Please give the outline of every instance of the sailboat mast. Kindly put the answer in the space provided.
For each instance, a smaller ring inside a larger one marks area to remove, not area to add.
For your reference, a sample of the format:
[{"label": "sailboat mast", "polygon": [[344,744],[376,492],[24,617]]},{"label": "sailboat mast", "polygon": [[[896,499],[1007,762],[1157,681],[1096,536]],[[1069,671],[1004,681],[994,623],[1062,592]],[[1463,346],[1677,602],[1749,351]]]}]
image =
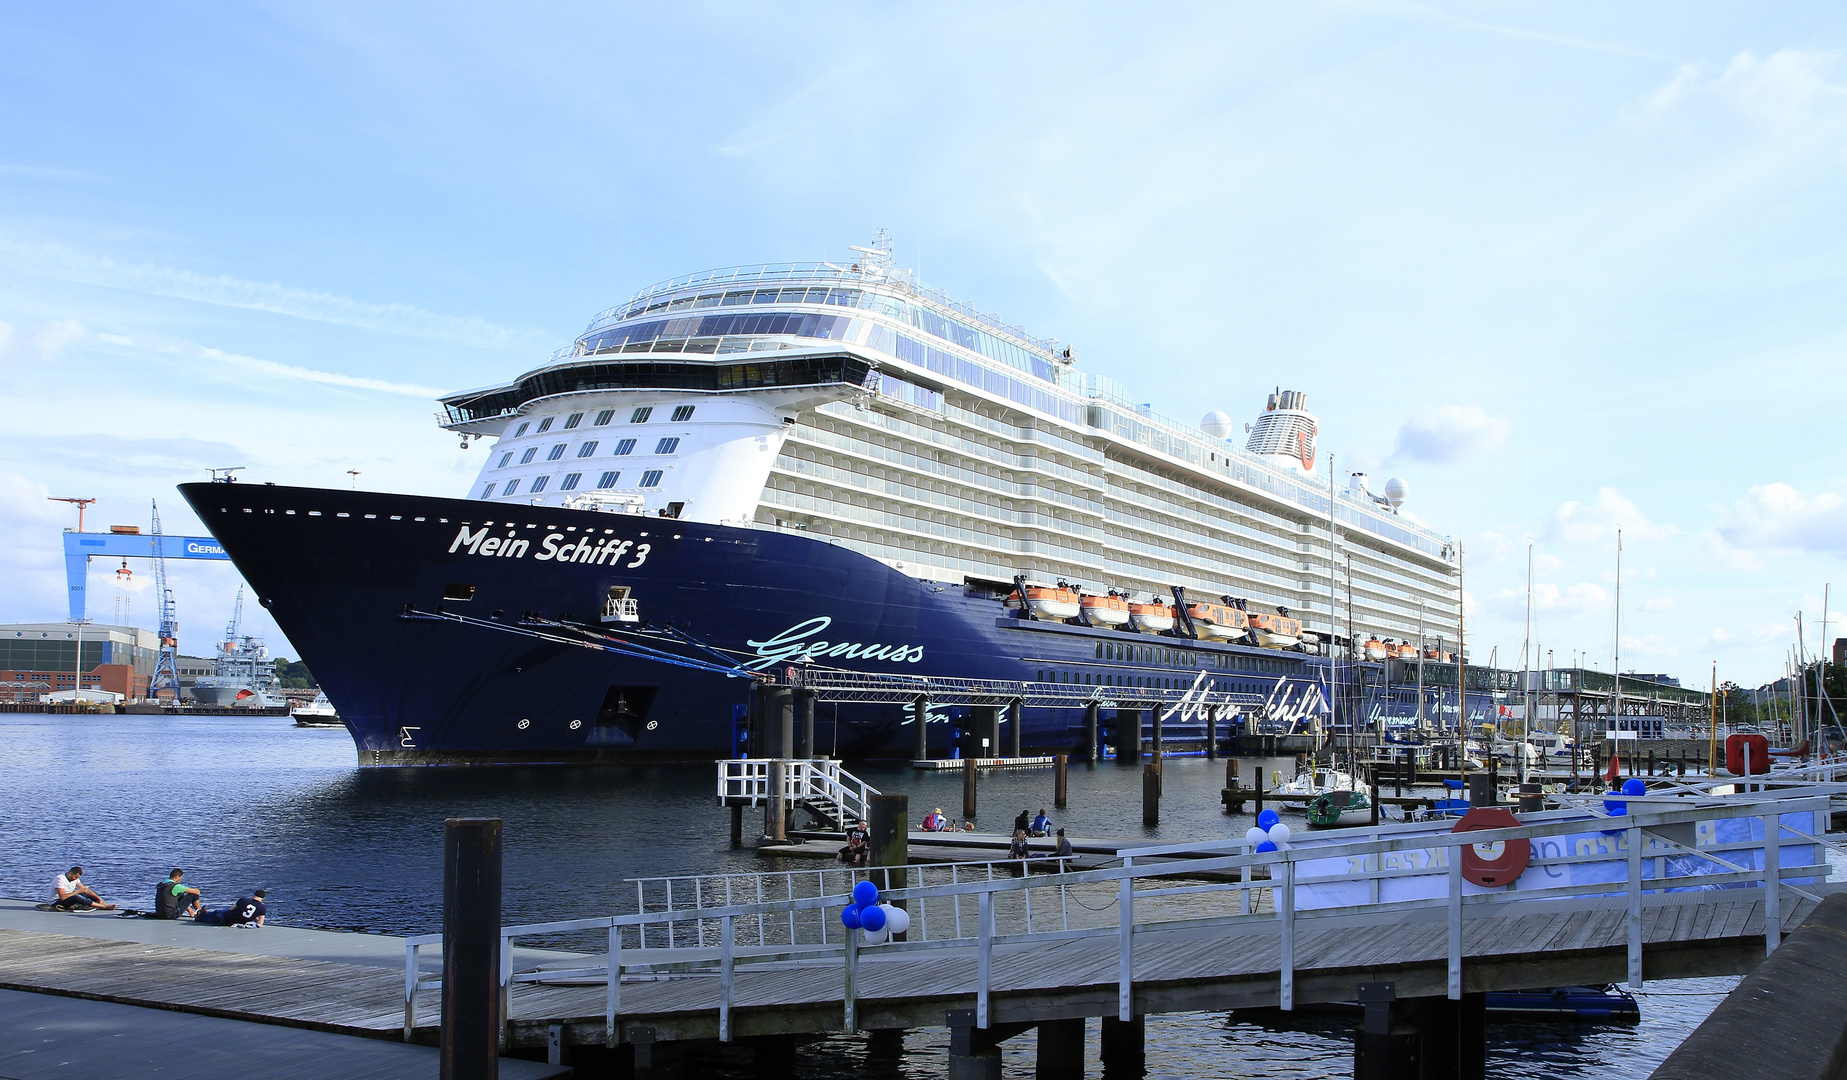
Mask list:
[{"label": "sailboat mast", "polygon": [[1521,736],[1517,751],[1518,757],[1517,773],[1522,784],[1526,781],[1527,750],[1532,728],[1532,696],[1531,692],[1533,545],[1529,540],[1525,624],[1525,637],[1522,660],[1523,666],[1522,676],[1523,706],[1521,724]]},{"label": "sailboat mast", "polygon": [[1458,704],[1459,709],[1457,726],[1458,754],[1457,764],[1459,776],[1466,777],[1466,751],[1467,729],[1465,637],[1465,595],[1463,571],[1463,548],[1459,541],[1457,545],[1458,584],[1458,631],[1457,644]]},{"label": "sailboat mast", "polygon": [[1329,722],[1331,727],[1337,723],[1337,710],[1339,675],[1339,657],[1337,641],[1337,606],[1336,550],[1337,546],[1335,501],[1336,497],[1335,480],[1335,457],[1331,452],[1328,456],[1328,476],[1329,505],[1328,516],[1329,546],[1328,572],[1329,600],[1328,653],[1330,661],[1329,700]]},{"label": "sailboat mast", "polygon": [[1622,532],[1619,527],[1616,531],[1616,567],[1614,617],[1611,719],[1610,738],[1620,746],[1620,721],[1621,711],[1620,688],[1620,613]]}]

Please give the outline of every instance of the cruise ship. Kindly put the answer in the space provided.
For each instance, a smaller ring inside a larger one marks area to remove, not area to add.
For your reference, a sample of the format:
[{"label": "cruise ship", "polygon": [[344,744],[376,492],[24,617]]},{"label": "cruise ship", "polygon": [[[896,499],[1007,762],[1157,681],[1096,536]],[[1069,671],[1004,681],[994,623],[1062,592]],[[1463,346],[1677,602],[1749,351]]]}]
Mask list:
[{"label": "cruise ship", "polygon": [[[1325,711],[1329,643],[1362,638],[1419,639],[1456,625],[1458,555],[1451,540],[1401,515],[1404,483],[1331,478],[1303,392],[1243,386],[1233,373],[1209,393],[1248,400],[1254,419],[1242,428],[1216,410],[1195,426],[1159,416],[1112,380],[1079,370],[1071,347],[1031,334],[920,284],[882,240],[839,261],[733,267],[662,281],[601,314],[546,362],[506,383],[444,396],[438,421],[466,445],[488,443],[479,475],[460,499],[219,482],[181,488],[338,707],[366,765],[707,759],[734,753],[753,679],[798,668],[1094,688],[1097,700],[1197,686]],[[845,757],[909,756],[916,741],[903,704],[853,700],[817,709],[816,748]],[[1021,740],[1029,753],[1073,750],[1085,731],[1082,705],[1027,707]],[[930,752],[951,754],[971,727],[966,709],[930,711]]]}]

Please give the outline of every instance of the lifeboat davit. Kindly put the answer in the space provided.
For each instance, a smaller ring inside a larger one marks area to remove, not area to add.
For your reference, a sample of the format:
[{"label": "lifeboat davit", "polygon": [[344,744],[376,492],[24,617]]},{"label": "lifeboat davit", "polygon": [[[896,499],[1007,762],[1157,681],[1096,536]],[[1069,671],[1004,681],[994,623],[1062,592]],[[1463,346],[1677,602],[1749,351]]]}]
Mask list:
[{"label": "lifeboat davit", "polygon": [[1128,603],[1129,616],[1134,628],[1144,633],[1163,633],[1173,629],[1175,622],[1173,608],[1162,602],[1157,601],[1148,603]]},{"label": "lifeboat davit", "polygon": [[1300,621],[1286,615],[1280,608],[1278,614],[1254,613],[1249,615],[1249,621],[1253,635],[1260,646],[1279,649],[1293,648],[1301,644],[1302,626]]},{"label": "lifeboat davit", "polygon": [[1094,625],[1112,627],[1117,627],[1127,624],[1130,618],[1130,605],[1124,598],[1114,593],[1104,596],[1085,594],[1080,596],[1080,605],[1085,618]]},{"label": "lifeboat davit", "polygon": [[1363,643],[1363,651],[1366,659],[1374,661],[1382,661],[1388,657],[1388,647],[1386,643],[1376,638],[1370,638]]},{"label": "lifeboat davit", "polygon": [[1227,605],[1210,603],[1188,604],[1188,612],[1200,637],[1216,640],[1236,641],[1246,637],[1251,622],[1245,612]]},{"label": "lifeboat davit", "polygon": [[[1080,610],[1080,597],[1077,591],[1067,586],[1061,585],[1056,587],[1026,586],[1024,604],[1032,613],[1041,618],[1059,620],[1076,618]],[[1016,607],[1022,606],[1022,599],[1018,590],[1009,596],[1009,603]]]}]

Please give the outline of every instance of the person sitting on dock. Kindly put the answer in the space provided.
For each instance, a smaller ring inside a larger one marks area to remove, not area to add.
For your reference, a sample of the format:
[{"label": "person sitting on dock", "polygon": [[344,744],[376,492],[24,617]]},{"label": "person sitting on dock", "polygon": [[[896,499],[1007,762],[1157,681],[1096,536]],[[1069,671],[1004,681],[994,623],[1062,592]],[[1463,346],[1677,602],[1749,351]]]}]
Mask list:
[{"label": "person sitting on dock", "polygon": [[168,879],[157,886],[154,918],[172,920],[197,915],[202,909],[202,899],[199,888],[183,885],[184,870],[174,867]]},{"label": "person sitting on dock", "polygon": [[195,924],[235,927],[261,928],[266,917],[265,890],[257,890],[249,896],[240,897],[233,906],[222,909],[200,911],[194,918]]},{"label": "person sitting on dock", "polygon": [[1064,828],[1059,828],[1056,833],[1057,841],[1055,849],[1050,856],[1056,858],[1069,858],[1074,857],[1073,847],[1068,839]]},{"label": "person sitting on dock", "polygon": [[870,855],[869,840],[869,829],[867,823],[861,818],[854,827],[849,828],[846,834],[847,843],[839,852],[840,860],[854,866],[863,866],[868,864]]},{"label": "person sitting on dock", "polygon": [[1034,837],[1044,837],[1050,834],[1053,825],[1042,806],[1037,815],[1032,821],[1027,831],[1028,835]]},{"label": "person sitting on dock", "polygon": [[1015,859],[1022,860],[1032,857],[1025,829],[1016,829],[1006,857],[1011,860]]},{"label": "person sitting on dock", "polygon": [[1028,832],[1031,828],[1031,821],[1028,812],[1024,808],[1016,818],[1014,824],[1014,830],[1021,832]]},{"label": "person sitting on dock", "polygon": [[54,884],[58,898],[44,908],[50,910],[68,911],[113,910],[117,905],[106,902],[93,890],[81,882],[83,867],[74,865],[67,873],[58,875]]},{"label": "person sitting on dock", "polygon": [[936,832],[945,831],[949,826],[947,820],[943,814],[941,808],[937,807],[929,814],[925,816],[922,826],[924,831]]},{"label": "person sitting on dock", "polygon": [[967,833],[973,833],[975,830],[975,822],[972,820],[967,820],[964,823],[960,831]]}]

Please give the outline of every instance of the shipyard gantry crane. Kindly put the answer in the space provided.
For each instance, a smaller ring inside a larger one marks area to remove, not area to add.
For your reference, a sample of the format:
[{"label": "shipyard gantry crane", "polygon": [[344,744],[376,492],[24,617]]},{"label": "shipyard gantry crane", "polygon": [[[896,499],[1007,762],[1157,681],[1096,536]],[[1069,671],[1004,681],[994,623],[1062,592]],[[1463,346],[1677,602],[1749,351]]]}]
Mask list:
[{"label": "shipyard gantry crane", "polygon": [[158,636],[160,641],[160,648],[155,672],[151,680],[148,694],[150,698],[159,698],[163,690],[170,691],[173,700],[178,703],[180,690],[177,672],[177,621],[173,594],[168,584],[166,562],[163,549],[161,525],[157,502],[152,502],[152,556],[155,563],[157,597],[160,607]]}]

